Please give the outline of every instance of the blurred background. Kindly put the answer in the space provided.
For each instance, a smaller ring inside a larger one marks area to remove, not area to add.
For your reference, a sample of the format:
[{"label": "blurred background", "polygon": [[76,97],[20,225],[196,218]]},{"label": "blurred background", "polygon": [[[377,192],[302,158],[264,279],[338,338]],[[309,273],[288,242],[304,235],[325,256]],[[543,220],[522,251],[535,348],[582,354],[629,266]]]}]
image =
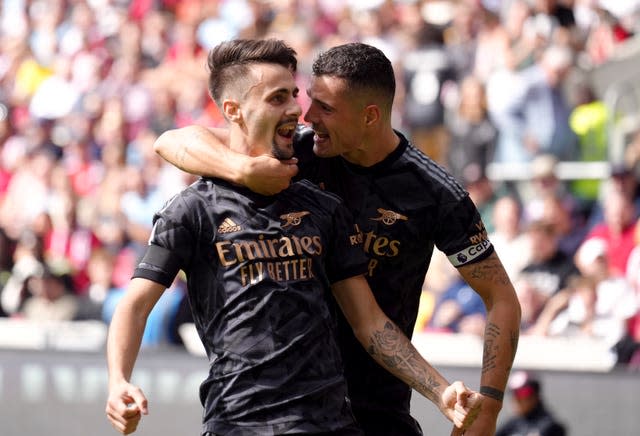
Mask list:
[{"label": "blurred background", "polygon": [[[640,75],[640,0],[0,0],[0,435],[50,434],[114,434],[103,415],[106,387],[104,348],[107,326],[150,233],[152,215],[169,197],[195,180],[155,156],[151,144],[165,130],[192,124],[219,126],[224,121],[206,92],[206,56],[209,49],[225,39],[278,37],[287,41],[299,54],[299,89],[305,89],[314,56],[323,49],[349,41],[362,41],[380,48],[392,60],[397,74],[394,126],[433,159],[451,171],[468,191],[481,212],[487,230],[516,287],[523,309],[522,336],[514,367],[538,372],[547,404],[573,435],[635,434],[639,425],[637,393],[640,389]],[[150,415],[139,434],[196,434],[201,414],[196,394],[206,363],[193,333],[184,283],[179,277],[154,310],[145,333],[137,378],[153,395]],[[478,380],[485,315],[483,305],[441,253],[436,253],[424,284],[420,314],[413,339],[420,350],[449,377],[462,377],[472,386]],[[413,406],[428,434],[446,434],[447,424],[419,397]],[[501,420],[515,414],[507,400]],[[308,105],[305,92],[299,93],[303,109]]]}]

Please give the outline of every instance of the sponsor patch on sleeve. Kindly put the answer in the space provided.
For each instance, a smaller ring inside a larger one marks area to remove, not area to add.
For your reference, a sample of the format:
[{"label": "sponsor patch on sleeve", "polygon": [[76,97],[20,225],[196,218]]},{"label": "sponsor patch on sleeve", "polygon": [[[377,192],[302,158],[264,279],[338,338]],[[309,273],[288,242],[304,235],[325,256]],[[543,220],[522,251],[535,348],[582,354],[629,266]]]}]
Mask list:
[{"label": "sponsor patch on sleeve", "polygon": [[491,242],[485,239],[476,244],[470,246],[454,254],[448,255],[448,259],[454,267],[458,267],[472,262],[477,259],[482,257],[489,251],[492,246]]}]

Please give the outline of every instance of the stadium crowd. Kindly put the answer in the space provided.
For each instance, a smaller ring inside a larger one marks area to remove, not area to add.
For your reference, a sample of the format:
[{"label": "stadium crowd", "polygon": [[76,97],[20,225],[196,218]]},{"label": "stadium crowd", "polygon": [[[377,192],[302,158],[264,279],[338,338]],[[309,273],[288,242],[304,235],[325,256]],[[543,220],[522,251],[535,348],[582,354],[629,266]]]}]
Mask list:
[{"label": "stadium crowd", "polygon": [[[450,170],[466,188],[481,211],[489,236],[516,286],[523,310],[522,332],[526,335],[563,336],[584,335],[610,341],[620,364],[640,369],[640,132],[628,142],[623,162],[615,162],[608,178],[567,181],[558,177],[558,164],[564,161],[604,161],[608,160],[607,107],[588,81],[588,71],[607,63],[620,48],[640,37],[640,1],[590,0],[94,0],[1,0],[0,52],[0,315],[17,319],[64,320],[98,319],[108,323],[149,235],[153,213],[194,178],[164,162],[152,151],[155,138],[168,129],[193,124],[216,126],[224,121],[205,90],[207,50],[225,39],[279,37],[289,42],[299,54],[299,87],[304,90],[314,56],[319,50],[354,39],[379,47],[395,64],[398,87],[394,124],[429,156]],[[483,303],[442,256],[436,256],[425,281],[421,315],[416,329],[481,334],[484,328]],[[151,314],[143,345],[180,344],[177,325],[190,321],[183,281],[177,280]],[[530,163],[532,179],[524,182],[491,179],[486,170],[490,163]]]}]

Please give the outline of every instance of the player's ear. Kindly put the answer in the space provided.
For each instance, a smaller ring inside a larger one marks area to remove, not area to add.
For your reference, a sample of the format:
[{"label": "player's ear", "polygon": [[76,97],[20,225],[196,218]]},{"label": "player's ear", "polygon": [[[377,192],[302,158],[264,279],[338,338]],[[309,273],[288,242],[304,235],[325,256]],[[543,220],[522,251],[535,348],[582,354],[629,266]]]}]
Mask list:
[{"label": "player's ear", "polygon": [[381,115],[380,113],[380,109],[376,104],[372,104],[365,107],[364,112],[364,119],[366,126],[370,126],[374,124],[379,121]]},{"label": "player's ear", "polygon": [[241,124],[242,122],[242,112],[240,109],[240,105],[238,101],[234,99],[225,99],[222,103],[222,110],[225,118],[230,122]]}]

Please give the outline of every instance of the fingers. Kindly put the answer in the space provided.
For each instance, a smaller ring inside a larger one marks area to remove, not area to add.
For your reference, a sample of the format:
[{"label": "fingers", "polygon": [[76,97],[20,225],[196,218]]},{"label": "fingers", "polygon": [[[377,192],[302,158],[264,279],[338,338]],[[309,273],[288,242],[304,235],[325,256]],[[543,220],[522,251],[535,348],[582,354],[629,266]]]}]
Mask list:
[{"label": "fingers", "polygon": [[147,400],[142,391],[138,388],[132,385],[125,384],[112,391],[107,401],[107,405],[105,411],[108,419],[114,428],[119,432],[126,435],[135,432],[143,414],[148,414]]},{"label": "fingers", "polygon": [[[462,429],[466,429],[470,427],[476,419],[480,413],[483,399],[482,396],[475,392],[474,392],[469,395],[467,401],[467,405],[463,409],[464,415],[461,419],[461,425]],[[456,417],[458,414],[458,406],[456,406]]]},{"label": "fingers", "polygon": [[459,436],[464,434],[464,430],[461,429],[455,426],[454,426],[451,431],[450,436]]},{"label": "fingers", "polygon": [[299,169],[297,164],[299,159],[295,158],[291,158],[291,159],[285,161],[281,161],[281,163],[286,164],[285,173],[286,176],[290,178],[294,177],[298,172]]},{"label": "fingers", "polygon": [[116,414],[108,413],[107,415],[109,420],[114,428],[121,433],[126,435],[135,432],[140,421],[142,416],[137,410],[133,415],[126,418]]},{"label": "fingers", "polygon": [[[142,414],[147,415],[148,413],[148,406],[147,399],[139,388],[133,388],[128,393],[136,407],[137,411],[141,412]],[[127,404],[127,408],[130,408],[131,403]]]},{"label": "fingers", "polygon": [[461,381],[454,382],[454,386],[456,390],[456,405],[466,406],[467,398],[471,395],[472,391],[467,388]]}]

